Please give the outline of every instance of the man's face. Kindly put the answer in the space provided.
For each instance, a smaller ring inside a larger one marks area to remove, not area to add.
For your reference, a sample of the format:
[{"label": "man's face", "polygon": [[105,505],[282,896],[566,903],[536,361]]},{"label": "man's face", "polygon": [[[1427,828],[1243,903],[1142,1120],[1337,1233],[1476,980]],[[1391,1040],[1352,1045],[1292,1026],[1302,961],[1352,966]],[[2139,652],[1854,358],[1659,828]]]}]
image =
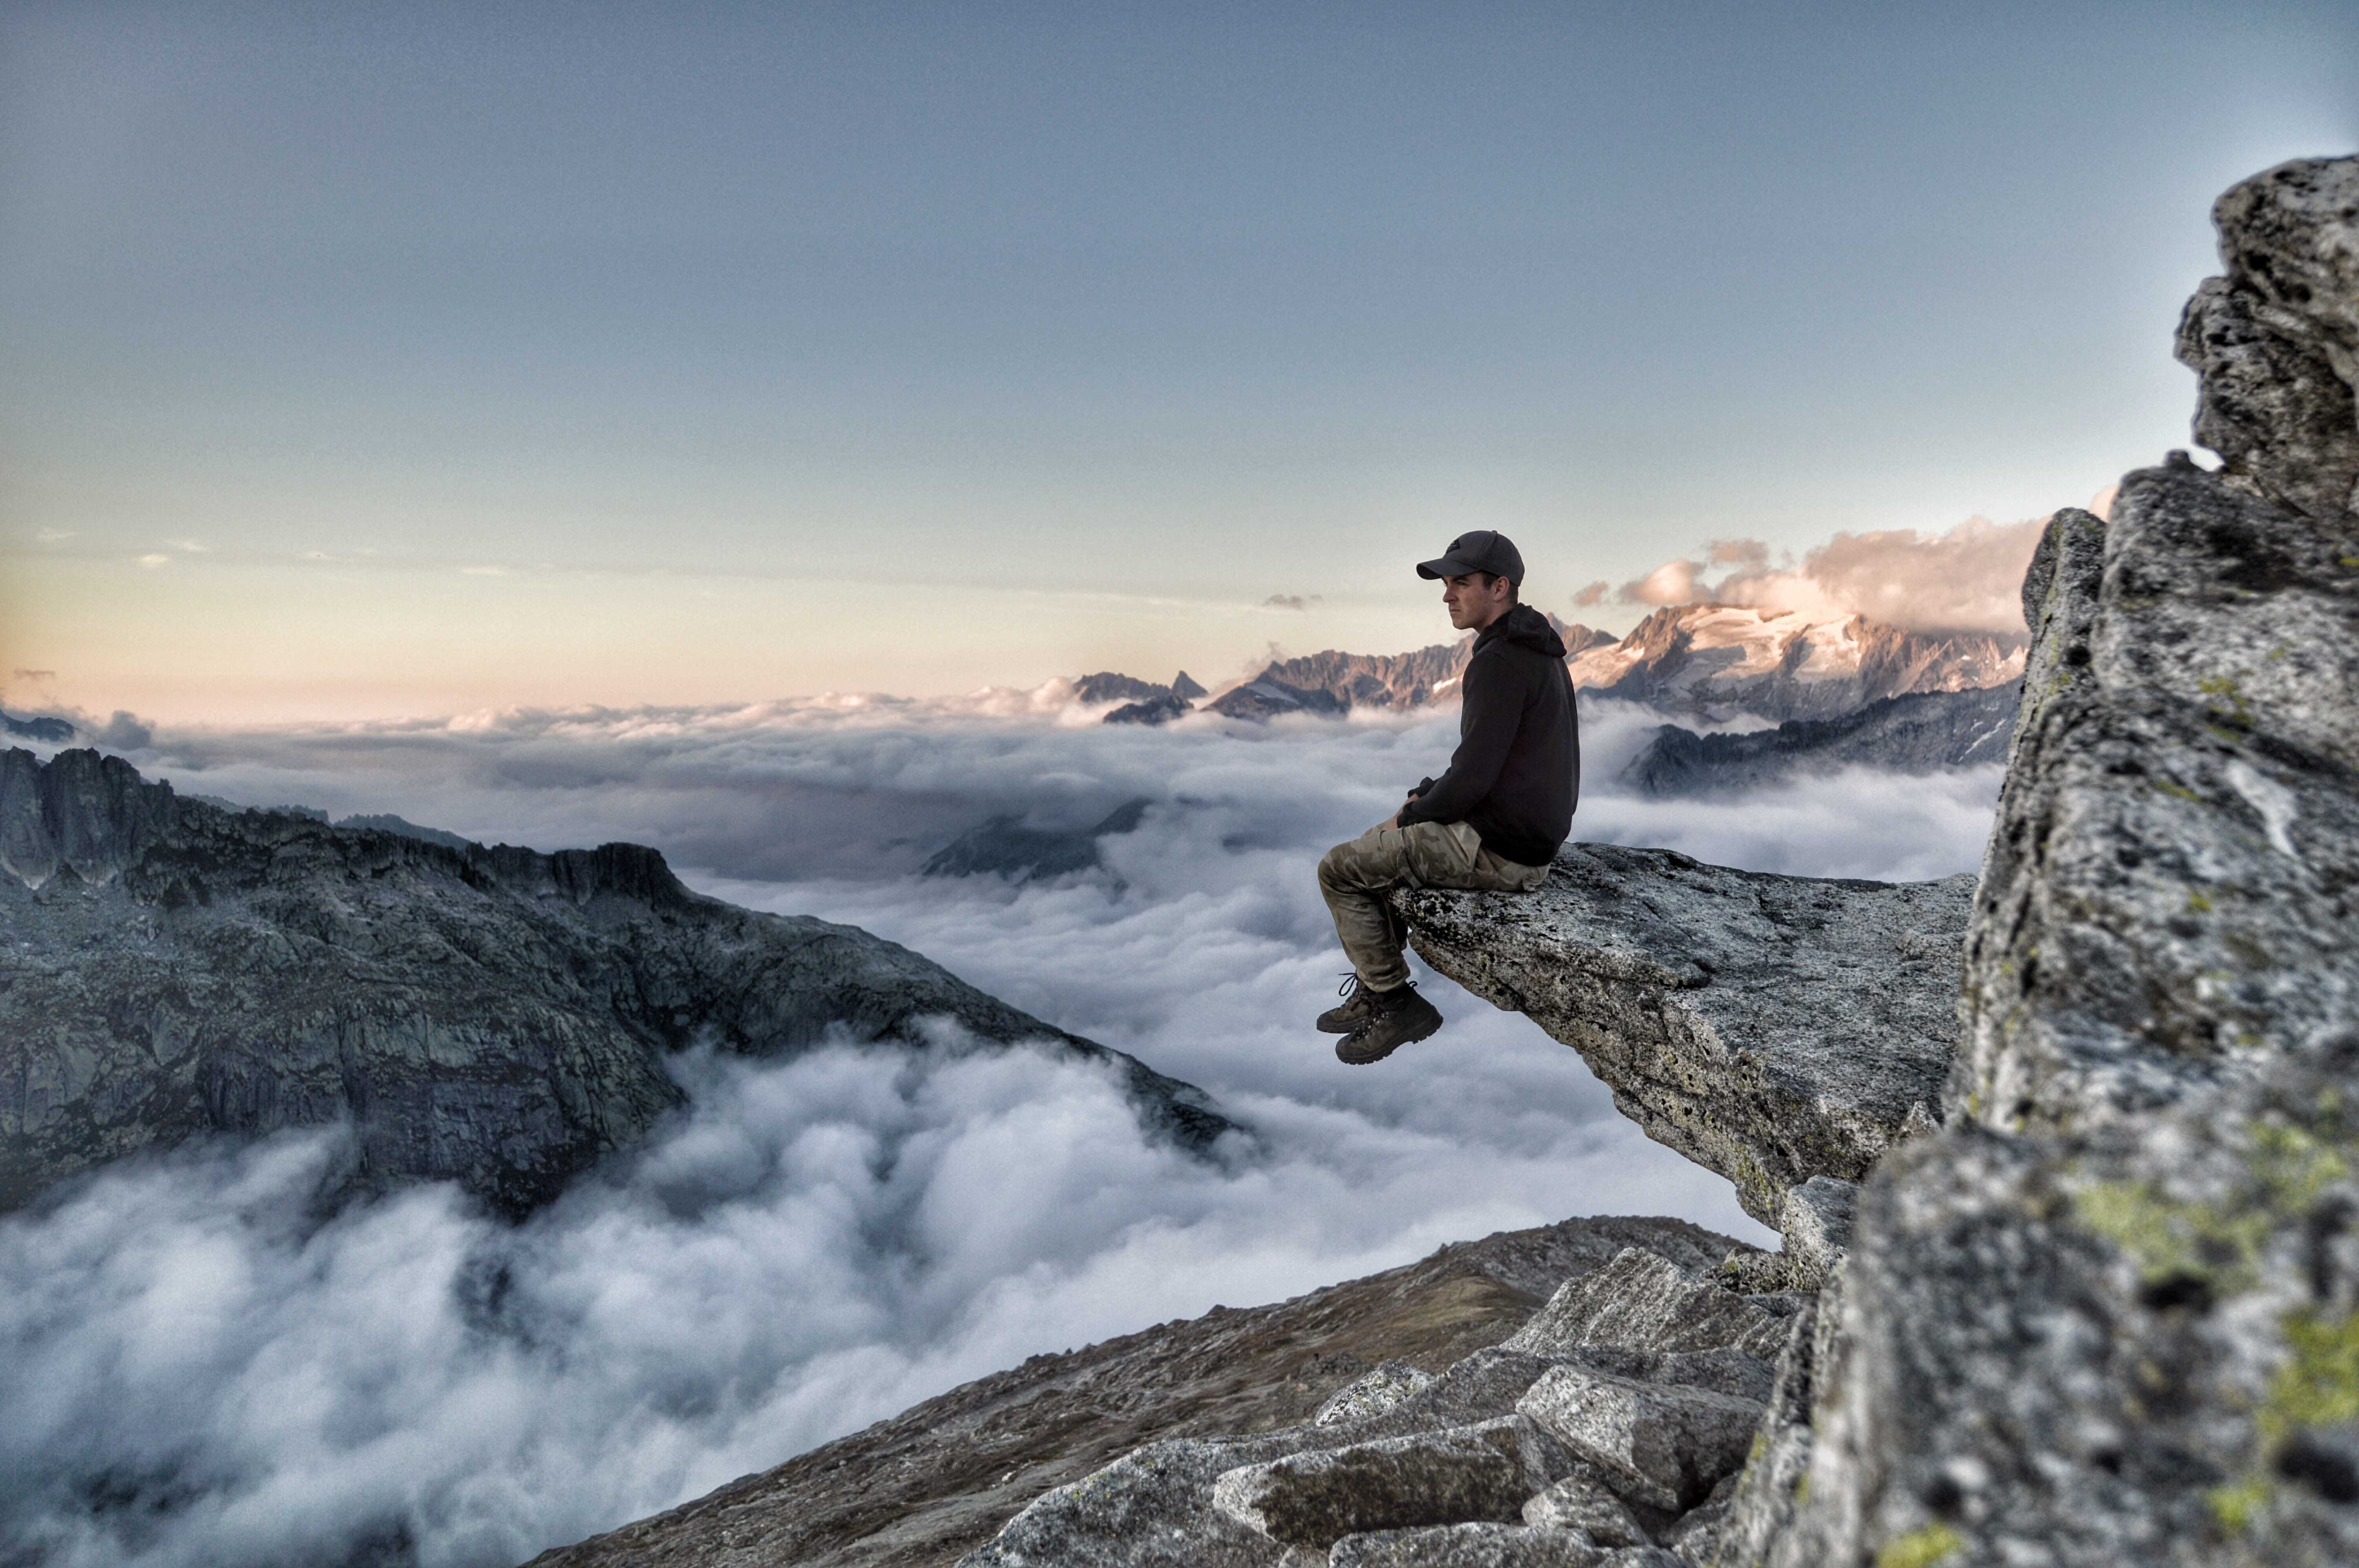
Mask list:
[{"label": "man's face", "polygon": [[1454,630],[1482,630],[1507,610],[1510,584],[1505,577],[1486,577],[1482,574],[1470,574],[1444,579],[1444,600]]}]

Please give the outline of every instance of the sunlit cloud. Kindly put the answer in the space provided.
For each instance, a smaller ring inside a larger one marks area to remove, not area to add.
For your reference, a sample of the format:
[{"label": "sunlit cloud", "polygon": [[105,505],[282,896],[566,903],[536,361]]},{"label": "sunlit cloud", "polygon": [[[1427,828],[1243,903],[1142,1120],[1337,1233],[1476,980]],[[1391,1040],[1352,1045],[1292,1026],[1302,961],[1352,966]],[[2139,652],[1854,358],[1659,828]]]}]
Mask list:
[{"label": "sunlit cloud", "polygon": [[1860,614],[1890,624],[1920,631],[2021,632],[2020,582],[2046,523],[2045,517],[2002,525],[1976,516],[1940,535],[1903,529],[1840,534],[1805,554],[1799,565],[1773,565],[1768,545],[1748,537],[1713,541],[1698,559],[1676,558],[1618,588],[1619,602],[1658,607],[1701,602],[1743,605],[1833,618]]}]

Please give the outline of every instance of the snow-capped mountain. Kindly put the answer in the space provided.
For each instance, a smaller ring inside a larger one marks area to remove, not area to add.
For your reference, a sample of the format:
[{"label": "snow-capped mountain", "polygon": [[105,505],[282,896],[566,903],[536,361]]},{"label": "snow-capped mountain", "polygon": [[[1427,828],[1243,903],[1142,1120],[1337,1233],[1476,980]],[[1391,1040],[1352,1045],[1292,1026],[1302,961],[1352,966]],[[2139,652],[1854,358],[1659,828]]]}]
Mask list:
[{"label": "snow-capped mountain", "polygon": [[1577,653],[1569,662],[1577,688],[1713,721],[1745,714],[1777,720],[1832,718],[1887,697],[1916,693],[1957,691],[2007,685],[2022,676],[2027,641],[2021,633],[1915,632],[1869,621],[1864,616],[1815,620],[1799,612],[1701,603],[1658,610],[1618,643]]}]

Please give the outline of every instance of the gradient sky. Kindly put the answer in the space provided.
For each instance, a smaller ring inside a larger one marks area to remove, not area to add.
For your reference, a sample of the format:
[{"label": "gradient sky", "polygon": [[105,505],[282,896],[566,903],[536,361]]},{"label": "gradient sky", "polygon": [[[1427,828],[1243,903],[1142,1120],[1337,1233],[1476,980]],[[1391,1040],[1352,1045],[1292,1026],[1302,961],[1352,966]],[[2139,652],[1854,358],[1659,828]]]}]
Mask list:
[{"label": "gradient sky", "polygon": [[73,4],[0,13],[0,698],[192,720],[444,712],[514,703],[725,701],[834,688],[934,693],[1103,667],[1230,675],[1268,644],[1397,649],[1448,635],[1432,592],[1406,568],[1466,526],[1506,528],[1531,561],[1530,599],[1563,613],[1582,581],[1632,578],[1715,536],[1747,535],[1798,553],[1838,532],[2041,514],[2185,442],[2193,382],[2169,356],[2179,304],[2212,265],[2209,200],[2276,160],[2359,146],[2359,8],[2345,5],[1920,6],[164,5]]}]

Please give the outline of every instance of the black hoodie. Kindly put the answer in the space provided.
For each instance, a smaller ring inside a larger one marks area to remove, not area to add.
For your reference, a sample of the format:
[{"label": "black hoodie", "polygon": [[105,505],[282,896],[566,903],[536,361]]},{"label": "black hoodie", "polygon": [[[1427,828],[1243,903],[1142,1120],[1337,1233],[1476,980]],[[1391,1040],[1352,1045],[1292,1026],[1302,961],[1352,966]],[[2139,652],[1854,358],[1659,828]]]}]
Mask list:
[{"label": "black hoodie", "polygon": [[1399,815],[1400,823],[1466,821],[1475,828],[1484,847],[1507,860],[1527,865],[1546,865],[1568,836],[1578,796],[1579,752],[1577,709],[1562,643],[1542,613],[1519,604],[1481,632],[1462,680],[1461,741],[1443,776],[1422,781]]}]

